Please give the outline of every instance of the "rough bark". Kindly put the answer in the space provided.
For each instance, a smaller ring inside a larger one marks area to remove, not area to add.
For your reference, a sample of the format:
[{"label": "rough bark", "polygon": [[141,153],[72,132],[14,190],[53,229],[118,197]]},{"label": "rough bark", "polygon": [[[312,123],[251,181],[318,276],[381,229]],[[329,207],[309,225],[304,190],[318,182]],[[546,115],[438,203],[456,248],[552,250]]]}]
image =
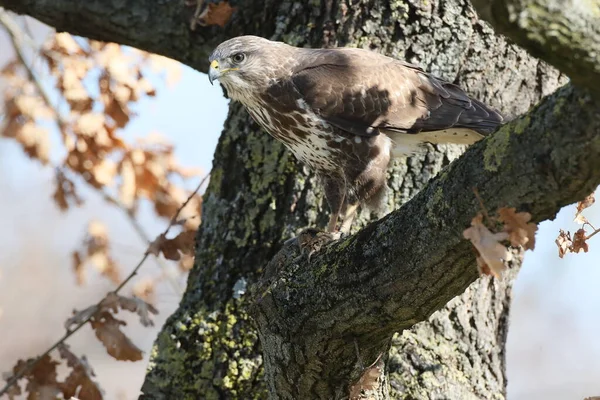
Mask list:
[{"label": "rough bark", "polygon": [[[196,263],[178,311],[168,320],[157,340],[143,390],[143,398],[207,398],[264,398],[266,394],[258,336],[248,314],[247,285],[257,282],[268,262],[276,255],[284,240],[307,226],[324,226],[322,195],[314,180],[279,144],[258,129],[239,105],[233,104],[217,149],[198,239]],[[188,28],[189,9],[174,1],[83,2],[72,0],[0,0],[0,6],[31,15],[60,29],[98,39],[115,41],[173,57],[201,71],[207,70],[206,56],[223,38],[243,33],[281,39],[296,45],[351,45],[369,48],[423,65],[426,69],[461,85],[471,94],[495,106],[510,118],[522,113],[560,85],[560,74],[496,35],[476,17],[466,1],[338,2],[238,1],[235,19],[225,28],[201,28],[191,33]],[[503,398],[505,389],[504,350],[511,279],[501,282],[479,279],[467,291],[428,319],[395,337],[387,365],[392,396],[400,398]],[[415,287],[401,286],[406,297],[397,299],[416,309],[396,321],[382,320],[358,330],[373,337],[380,347],[378,327],[408,328],[461,292],[477,275],[466,243],[460,241],[460,234],[477,208],[470,191],[471,182],[461,179],[451,186],[446,172],[433,183],[442,192],[430,188],[411,202],[414,213],[430,211],[423,221],[403,226],[384,225],[409,216],[408,210],[394,214],[379,224],[405,236],[396,242],[416,244],[407,254],[416,257],[419,249],[447,249],[457,263],[442,263],[439,272],[427,264],[428,279],[418,280],[417,263],[398,265],[395,271],[408,274],[401,279],[417,283]],[[581,172],[595,178],[591,171],[579,169],[580,157],[553,150],[550,138],[556,138],[561,131],[549,132],[535,158],[530,157],[539,144],[529,138],[529,129],[543,129],[535,115],[497,133],[451,168],[455,177],[457,168],[467,176],[510,176],[534,182],[520,173],[520,163],[530,166],[546,185],[513,188],[513,180],[496,180],[499,186],[482,188],[488,206],[528,204],[538,219],[551,217],[559,206],[573,200],[585,186],[583,176],[572,182],[562,178]],[[428,181],[461,152],[457,148],[433,149],[427,154],[396,163],[390,172],[390,208],[396,208],[414,196]],[[589,101],[583,93],[567,88],[534,111],[566,116],[585,107],[574,100]],[[353,264],[327,263],[317,280],[317,264],[302,264],[290,278],[297,279],[312,273],[314,280],[333,283],[332,265],[350,269]],[[332,385],[316,370],[302,377],[312,394],[326,396]],[[567,133],[578,129],[586,140],[598,132],[592,115],[584,121],[565,118]],[[342,370],[357,362],[356,353],[347,351],[346,344],[353,346],[354,338],[341,345],[339,364]],[[446,235],[435,243],[420,230],[422,223],[432,232],[436,226]],[[376,352],[359,345],[360,356],[368,366]],[[281,399],[301,390],[291,376]],[[423,293],[432,296],[424,308],[414,307]],[[263,336],[282,327],[262,322]],[[293,301],[318,299],[308,297],[304,287]],[[271,388],[278,382],[272,369],[268,374]],[[357,228],[373,218],[364,213]],[[377,232],[372,226],[356,238]],[[517,144],[530,145],[529,151],[515,149]],[[334,256],[331,250],[313,262]],[[539,206],[532,200],[550,196]],[[583,153],[573,142],[568,148]],[[451,189],[462,182],[462,192]],[[447,226],[459,227],[451,234]],[[345,278],[356,279],[356,271]],[[563,164],[554,162],[556,153]]]},{"label": "rough bark", "polygon": [[497,32],[507,35],[518,44],[529,50],[531,54],[555,66],[570,77],[575,84],[593,90],[600,96],[600,5],[597,1],[563,0],[474,0],[473,3],[482,17],[493,25]]}]

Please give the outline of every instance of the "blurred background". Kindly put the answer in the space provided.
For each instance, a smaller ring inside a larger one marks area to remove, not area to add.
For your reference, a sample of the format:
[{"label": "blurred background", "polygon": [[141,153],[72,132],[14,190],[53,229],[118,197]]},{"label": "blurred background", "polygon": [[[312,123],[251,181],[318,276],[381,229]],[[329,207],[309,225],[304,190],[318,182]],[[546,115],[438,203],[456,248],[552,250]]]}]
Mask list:
[{"label": "blurred background", "polygon": [[[106,45],[63,34],[57,35],[33,19],[1,15],[0,22],[0,133],[0,265],[0,372],[9,372],[18,360],[37,356],[64,334],[64,323],[74,310],[81,310],[97,302],[134,269],[151,240],[164,230],[175,210],[210,171],[213,155],[229,105],[218,85],[211,87],[206,76],[176,62],[123,47]],[[591,239],[589,253],[569,254],[560,260],[555,240],[560,228],[574,232],[581,227],[574,221],[575,205],[564,208],[555,220],[540,224],[535,252],[528,252],[515,286],[507,351],[509,399],[577,399],[600,394],[600,341],[595,337],[600,328],[600,290],[600,237]],[[85,354],[107,399],[136,399],[144,376],[149,351],[162,323],[178,305],[192,260],[182,248],[179,261],[150,257],[120,295],[139,295],[159,310],[154,327],[142,327],[136,314],[121,311],[117,316],[128,323],[122,330],[145,355],[142,361],[118,361],[111,357],[88,325],[68,340],[72,352],[79,356]],[[201,197],[195,196],[171,237],[182,231],[193,231],[198,226]],[[79,163],[77,158],[98,148],[108,162]],[[592,223],[600,224],[600,208],[594,205],[583,213]]]}]

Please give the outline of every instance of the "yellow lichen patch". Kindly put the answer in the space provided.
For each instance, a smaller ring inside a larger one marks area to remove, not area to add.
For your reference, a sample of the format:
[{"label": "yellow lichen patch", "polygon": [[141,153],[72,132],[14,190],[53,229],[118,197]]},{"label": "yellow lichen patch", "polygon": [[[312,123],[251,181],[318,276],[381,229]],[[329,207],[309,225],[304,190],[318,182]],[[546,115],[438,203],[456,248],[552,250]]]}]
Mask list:
[{"label": "yellow lichen patch", "polygon": [[531,119],[529,116],[525,116],[520,118],[515,122],[514,128],[514,132],[517,134],[521,134],[525,132],[529,126],[531,121]]},{"label": "yellow lichen patch", "polygon": [[511,130],[509,126],[504,126],[487,140],[486,147],[484,151],[484,169],[495,173],[501,165],[510,142],[510,136]]}]

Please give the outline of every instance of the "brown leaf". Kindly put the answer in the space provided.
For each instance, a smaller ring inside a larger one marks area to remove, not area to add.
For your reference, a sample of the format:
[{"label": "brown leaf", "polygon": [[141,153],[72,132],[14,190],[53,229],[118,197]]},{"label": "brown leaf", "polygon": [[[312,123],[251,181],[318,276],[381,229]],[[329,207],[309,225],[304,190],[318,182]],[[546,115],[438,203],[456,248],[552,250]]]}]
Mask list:
[{"label": "brown leaf", "polygon": [[202,13],[198,17],[198,22],[200,26],[216,25],[224,27],[231,17],[235,9],[231,7],[228,1],[225,1],[217,3],[209,3]]},{"label": "brown leaf", "polygon": [[154,314],[158,314],[158,310],[150,304],[149,304],[138,298],[130,298],[118,295],[111,291],[102,302],[102,309],[111,310],[114,312],[118,312],[118,308],[137,313],[140,317],[140,322],[145,326],[153,326],[154,324],[150,317],[150,313]]},{"label": "brown leaf", "polygon": [[71,204],[78,206],[83,205],[83,200],[79,196],[76,191],[74,182],[66,177],[59,169],[55,176],[55,180],[56,188],[53,197],[54,200],[61,210],[62,211],[67,211]]},{"label": "brown leaf", "polygon": [[586,242],[587,239],[585,230],[583,229],[578,229],[580,230],[576,231],[573,237],[573,243],[571,247],[571,251],[575,253],[579,253],[582,249],[586,254],[588,252],[589,248],[587,243]]},{"label": "brown leaf", "polygon": [[130,209],[134,206],[135,201],[137,197],[137,185],[136,172],[134,168],[133,163],[128,159],[124,159],[121,163],[119,167],[122,179],[121,184],[119,188],[119,198],[123,205]]},{"label": "brown leaf", "polygon": [[155,303],[156,291],[156,281],[150,277],[146,277],[146,278],[139,280],[134,286],[132,290],[134,295],[148,303]]},{"label": "brown leaf", "polygon": [[92,136],[99,134],[106,135],[104,126],[105,122],[105,118],[104,114],[98,113],[86,113],[77,118],[76,122],[73,128],[77,135],[86,136]]},{"label": "brown leaf", "polygon": [[81,48],[70,34],[65,32],[61,32],[54,35],[51,41],[50,46],[53,50],[59,52],[64,55],[77,54],[82,52]]},{"label": "brown leaf", "polygon": [[[27,399],[34,400],[46,400],[55,399],[60,392],[57,380],[57,374],[56,367],[59,363],[54,360],[47,354],[37,361],[24,377],[27,382],[25,389],[29,394]],[[19,360],[13,368],[13,374],[16,374],[27,366],[31,360],[25,361]]]},{"label": "brown leaf", "polygon": [[63,343],[58,346],[58,350],[61,358],[66,360],[68,366],[72,369],[70,374],[60,386],[62,392],[65,399],[71,398],[78,394],[78,397],[82,399],[99,400],[103,399],[102,393],[99,387],[92,379],[95,375],[84,356],[80,359],[70,351],[67,345]]},{"label": "brown leaf", "polygon": [[31,120],[21,123],[17,118],[12,118],[6,123],[2,132],[0,132],[0,136],[3,136],[15,139],[20,144],[27,155],[32,158],[38,160],[43,164],[47,164],[49,160],[50,141],[48,132],[43,128]]},{"label": "brown leaf", "polygon": [[535,234],[538,228],[537,224],[528,222],[531,220],[531,214],[524,212],[515,213],[516,209],[503,207],[498,210],[500,220],[504,222],[504,231],[508,233],[510,242],[513,247],[522,246],[526,250],[533,250],[535,247]]},{"label": "brown leaf", "polygon": [[570,234],[570,232],[566,232],[561,229],[559,232],[559,235],[555,241],[556,245],[558,246],[559,256],[561,258],[563,258],[565,254],[571,251],[572,243],[573,245],[572,240]]},{"label": "brown leaf", "polygon": [[494,276],[498,278],[506,268],[503,262],[512,260],[512,255],[505,246],[498,242],[508,239],[509,234],[505,232],[495,233],[490,232],[483,224],[483,217],[480,212],[476,217],[472,219],[471,226],[464,231],[463,235],[466,239],[470,240],[477,250],[483,262],[489,269]]},{"label": "brown leaf", "polygon": [[105,106],[104,112],[111,117],[119,128],[123,128],[129,123],[130,119],[130,110],[126,107],[124,102],[119,102],[116,98],[112,97]]},{"label": "brown leaf", "polygon": [[120,330],[120,326],[127,324],[124,321],[116,319],[108,310],[95,315],[91,321],[91,325],[94,330],[97,337],[103,344],[107,350],[108,354],[118,360],[133,361],[138,361],[143,358],[141,350],[135,346],[127,336]]},{"label": "brown leaf", "polygon": [[364,369],[358,381],[354,384],[350,386],[350,391],[349,400],[361,400],[374,399],[381,384],[383,371],[384,366],[380,356],[374,364]]},{"label": "brown leaf", "polygon": [[194,257],[191,255],[184,254],[179,261],[178,265],[180,270],[183,272],[189,272],[192,268],[194,264]]},{"label": "brown leaf", "polygon": [[179,261],[181,257],[180,252],[187,255],[193,255],[195,242],[195,231],[183,231],[174,238],[172,239],[166,239],[162,234],[153,241],[149,247],[149,253],[158,256],[162,251],[162,253],[166,259],[174,261]]},{"label": "brown leaf", "polygon": [[53,111],[49,108],[41,97],[37,95],[32,95],[22,94],[13,98],[15,108],[12,112],[18,111],[20,115],[25,117],[30,120],[45,119],[53,117],[54,115]]},{"label": "brown leaf", "polygon": [[66,320],[64,326],[67,331],[70,331],[72,327],[78,326],[86,321],[100,309],[97,305],[93,305],[81,311],[73,310],[73,316]]},{"label": "brown leaf", "polygon": [[91,264],[104,276],[110,279],[113,283],[117,284],[121,281],[119,268],[110,254],[110,249],[107,229],[104,224],[98,221],[89,221],[87,234],[84,239],[81,249],[73,253],[73,266],[78,279],[78,283],[85,283],[85,265]]},{"label": "brown leaf", "polygon": [[594,192],[591,193],[591,194],[585,197],[582,201],[578,202],[577,207],[577,214],[580,214],[584,209],[588,208],[595,203],[595,199]]},{"label": "brown leaf", "polygon": [[582,225],[585,224],[589,224],[589,222],[586,217],[582,214],[578,214],[580,213],[576,214],[575,219],[574,217],[574,222],[575,222]]}]

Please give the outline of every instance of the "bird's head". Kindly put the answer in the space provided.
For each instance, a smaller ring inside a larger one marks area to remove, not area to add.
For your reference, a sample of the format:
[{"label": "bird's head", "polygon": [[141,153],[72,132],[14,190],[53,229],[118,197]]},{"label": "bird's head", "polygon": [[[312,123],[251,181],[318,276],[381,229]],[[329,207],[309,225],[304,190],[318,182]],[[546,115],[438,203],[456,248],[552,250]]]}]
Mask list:
[{"label": "bird's head", "polygon": [[239,100],[244,94],[266,89],[269,78],[273,78],[277,68],[282,67],[276,63],[276,57],[281,52],[277,51],[290,47],[280,42],[273,42],[266,39],[254,36],[240,36],[226,41],[220,44],[209,57],[210,65],[208,76],[211,83],[217,80],[224,86],[230,97]]}]

